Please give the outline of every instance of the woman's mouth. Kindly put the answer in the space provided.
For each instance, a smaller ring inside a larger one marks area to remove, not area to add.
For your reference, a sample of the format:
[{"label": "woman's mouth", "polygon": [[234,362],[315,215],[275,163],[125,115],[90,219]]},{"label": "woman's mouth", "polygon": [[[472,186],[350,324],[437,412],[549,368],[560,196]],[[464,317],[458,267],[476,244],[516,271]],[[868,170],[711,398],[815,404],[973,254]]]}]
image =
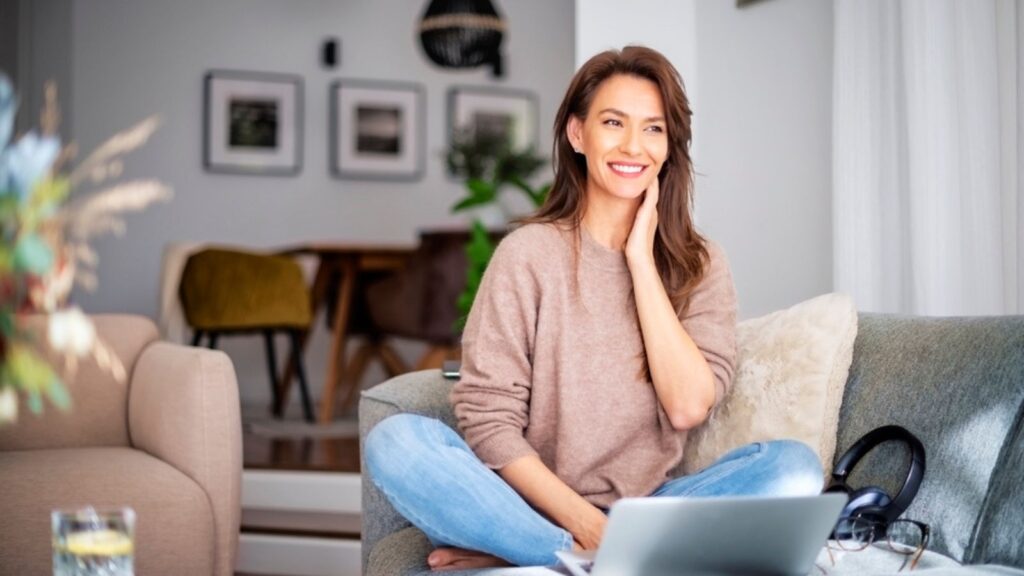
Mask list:
[{"label": "woman's mouth", "polygon": [[641,164],[629,163],[623,163],[616,162],[612,163],[608,163],[609,168],[618,176],[626,178],[634,178],[639,176],[645,171],[647,166]]}]

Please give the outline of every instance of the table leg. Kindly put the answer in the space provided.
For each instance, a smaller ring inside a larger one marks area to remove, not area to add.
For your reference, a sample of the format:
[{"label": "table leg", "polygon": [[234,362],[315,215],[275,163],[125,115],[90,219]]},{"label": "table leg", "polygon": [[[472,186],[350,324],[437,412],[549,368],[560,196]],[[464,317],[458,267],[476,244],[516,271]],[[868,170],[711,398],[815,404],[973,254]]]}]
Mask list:
[{"label": "table leg", "polygon": [[341,264],[342,273],[341,284],[338,294],[334,322],[332,330],[333,337],[330,356],[328,362],[328,369],[321,397],[318,421],[323,424],[327,424],[333,419],[336,387],[342,382],[345,371],[345,347],[351,307],[356,280],[356,260],[352,258],[345,258]]}]

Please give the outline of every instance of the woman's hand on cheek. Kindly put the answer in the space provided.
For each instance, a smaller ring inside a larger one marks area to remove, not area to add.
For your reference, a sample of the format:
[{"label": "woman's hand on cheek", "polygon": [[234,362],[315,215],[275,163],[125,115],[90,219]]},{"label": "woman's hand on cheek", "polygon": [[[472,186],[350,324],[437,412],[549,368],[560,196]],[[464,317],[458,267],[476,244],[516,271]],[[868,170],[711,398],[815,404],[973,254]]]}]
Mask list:
[{"label": "woman's hand on cheek", "polygon": [[625,254],[630,267],[639,265],[654,264],[653,248],[655,235],[657,230],[658,220],[657,204],[659,199],[659,182],[656,177],[646,191],[640,206],[636,214],[632,229],[626,241]]}]

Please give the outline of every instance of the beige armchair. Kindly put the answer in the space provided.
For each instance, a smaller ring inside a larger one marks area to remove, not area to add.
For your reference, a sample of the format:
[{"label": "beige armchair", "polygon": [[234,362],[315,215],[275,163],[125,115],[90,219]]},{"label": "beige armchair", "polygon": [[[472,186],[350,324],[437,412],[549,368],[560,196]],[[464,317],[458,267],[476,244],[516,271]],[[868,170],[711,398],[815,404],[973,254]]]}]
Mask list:
[{"label": "beige armchair", "polygon": [[17,424],[0,428],[0,574],[51,574],[50,510],[60,508],[131,506],[136,512],[135,570],[140,575],[231,575],[234,567],[240,518],[241,432],[237,383],[232,364],[224,353],[160,342],[153,322],[140,316],[94,316],[98,333],[120,357],[128,373],[127,382],[119,383],[91,362],[82,365],[68,386],[74,405],[69,413],[61,413],[49,404],[40,418],[21,405]]}]

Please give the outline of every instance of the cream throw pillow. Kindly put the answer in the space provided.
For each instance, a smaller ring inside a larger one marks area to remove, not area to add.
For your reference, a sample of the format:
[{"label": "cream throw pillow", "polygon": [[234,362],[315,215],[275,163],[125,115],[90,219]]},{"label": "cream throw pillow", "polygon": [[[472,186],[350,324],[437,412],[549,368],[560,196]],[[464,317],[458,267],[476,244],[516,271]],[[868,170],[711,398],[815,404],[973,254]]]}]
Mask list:
[{"label": "cream throw pillow", "polygon": [[755,441],[790,439],[802,440],[817,452],[825,470],[830,471],[835,449],[839,410],[853,354],[853,345],[857,330],[857,313],[851,299],[845,295],[834,293],[820,296],[781,311],[741,322],[737,327],[738,358],[732,388],[706,423],[689,433],[681,470],[688,475],[701,470],[732,449]]}]

